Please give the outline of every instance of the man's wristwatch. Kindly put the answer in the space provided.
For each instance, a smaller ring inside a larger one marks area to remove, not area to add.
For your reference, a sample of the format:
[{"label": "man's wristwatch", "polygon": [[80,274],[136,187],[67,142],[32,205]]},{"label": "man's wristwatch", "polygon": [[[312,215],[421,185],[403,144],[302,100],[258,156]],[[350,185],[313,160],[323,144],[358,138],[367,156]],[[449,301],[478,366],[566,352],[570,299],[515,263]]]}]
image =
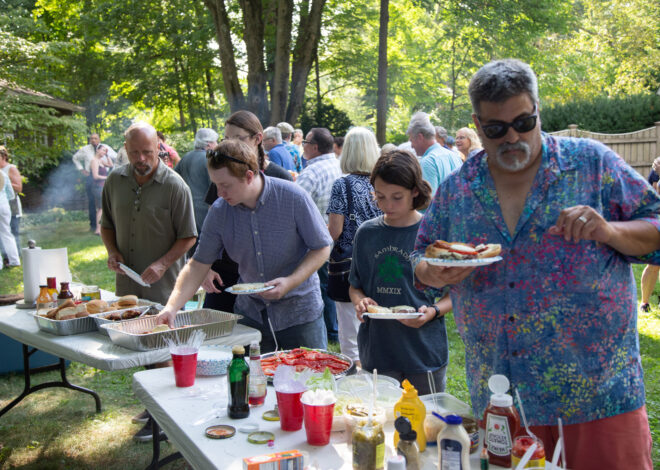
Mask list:
[{"label": "man's wristwatch", "polygon": [[437,305],[433,304],[432,306],[436,312],[436,314],[433,319],[435,320],[441,316],[442,316],[442,313],[440,309]]}]

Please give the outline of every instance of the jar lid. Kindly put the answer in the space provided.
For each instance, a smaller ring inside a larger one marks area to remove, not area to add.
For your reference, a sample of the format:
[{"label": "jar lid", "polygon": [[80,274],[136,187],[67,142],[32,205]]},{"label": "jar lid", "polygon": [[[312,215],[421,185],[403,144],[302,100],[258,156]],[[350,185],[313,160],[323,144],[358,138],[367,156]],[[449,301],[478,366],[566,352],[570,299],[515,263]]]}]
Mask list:
[{"label": "jar lid", "polygon": [[262,418],[267,421],[279,421],[280,419],[279,413],[277,409],[273,409],[275,410],[270,410],[266,411],[262,414]]},{"label": "jar lid", "polygon": [[245,354],[245,350],[244,346],[240,345],[236,345],[232,347],[232,353],[235,355],[243,355]]},{"label": "jar lid", "polygon": [[258,431],[249,434],[247,439],[249,443],[256,444],[267,444],[275,439],[275,435],[271,432],[265,431]]},{"label": "jar lid", "polygon": [[258,431],[259,426],[257,424],[253,423],[248,423],[238,428],[239,432],[247,434]]},{"label": "jar lid", "polygon": [[206,428],[205,432],[207,437],[214,439],[225,439],[233,437],[236,433],[236,429],[232,426],[228,425],[214,425]]},{"label": "jar lid", "polygon": [[509,407],[513,405],[513,400],[511,395],[507,394],[492,394],[490,401],[493,406],[502,407]]},{"label": "jar lid", "polygon": [[499,395],[504,394],[508,391],[510,387],[510,383],[507,377],[503,375],[499,374],[494,374],[489,378],[488,383],[489,388],[493,394]]}]

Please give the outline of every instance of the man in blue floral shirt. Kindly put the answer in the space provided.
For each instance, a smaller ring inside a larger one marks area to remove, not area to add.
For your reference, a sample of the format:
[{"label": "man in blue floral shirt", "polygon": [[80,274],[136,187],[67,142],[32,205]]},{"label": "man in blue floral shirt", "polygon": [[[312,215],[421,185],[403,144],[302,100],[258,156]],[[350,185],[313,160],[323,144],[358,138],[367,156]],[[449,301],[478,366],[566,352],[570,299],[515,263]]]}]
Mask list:
[{"label": "man in blue floral shirt", "polygon": [[[552,455],[557,439],[557,418],[563,418],[568,467],[574,470],[616,468],[651,469],[651,440],[646,409],[643,378],[636,325],[636,292],[630,262],[660,263],[660,198],[644,179],[606,146],[591,140],[552,137],[541,132],[536,77],[528,65],[513,59],[488,63],[474,75],[469,88],[474,120],[485,148],[441,184],[419,230],[413,267],[420,287],[449,288],[458,329],[466,346],[466,370],[474,411],[482,417],[489,395],[487,381],[491,374],[505,374],[519,391],[532,429],[545,443],[546,455]],[[483,267],[438,267],[421,260],[427,246],[437,240],[502,244],[502,261]]]}]

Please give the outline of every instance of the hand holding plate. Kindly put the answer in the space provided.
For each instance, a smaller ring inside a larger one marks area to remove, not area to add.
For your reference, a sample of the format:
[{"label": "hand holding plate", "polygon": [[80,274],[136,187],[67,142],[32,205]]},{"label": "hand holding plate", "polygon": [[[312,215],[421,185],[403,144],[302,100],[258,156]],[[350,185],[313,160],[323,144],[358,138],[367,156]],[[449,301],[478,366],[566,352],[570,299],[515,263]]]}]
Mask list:
[{"label": "hand holding plate", "polygon": [[435,317],[436,313],[435,309],[432,307],[422,306],[417,309],[417,311],[424,314],[422,316],[406,319],[399,319],[398,321],[407,326],[413,328],[419,328]]},{"label": "hand holding plate", "polygon": [[123,270],[120,268],[119,263],[124,263],[124,260],[120,252],[114,252],[116,253],[109,254],[107,264],[109,269],[120,274],[124,274]]},{"label": "hand holding plate", "polygon": [[167,270],[167,266],[159,261],[155,261],[155,262],[148,266],[145,270],[141,275],[141,279],[148,284],[152,284],[160,280],[166,271]]},{"label": "hand holding plate", "polygon": [[422,260],[416,267],[415,274],[422,283],[432,287],[441,288],[450,285],[457,284],[466,278],[474,271],[475,267],[447,267],[432,265]]},{"label": "hand holding plate", "polygon": [[363,297],[355,306],[357,317],[359,321],[364,323],[363,315],[367,310],[368,306],[371,305],[377,306],[379,304],[369,297]]},{"label": "hand holding plate", "polygon": [[291,281],[288,277],[279,277],[265,283],[265,286],[275,286],[274,288],[257,294],[265,299],[270,300],[278,300],[285,296],[290,290],[294,287]]}]

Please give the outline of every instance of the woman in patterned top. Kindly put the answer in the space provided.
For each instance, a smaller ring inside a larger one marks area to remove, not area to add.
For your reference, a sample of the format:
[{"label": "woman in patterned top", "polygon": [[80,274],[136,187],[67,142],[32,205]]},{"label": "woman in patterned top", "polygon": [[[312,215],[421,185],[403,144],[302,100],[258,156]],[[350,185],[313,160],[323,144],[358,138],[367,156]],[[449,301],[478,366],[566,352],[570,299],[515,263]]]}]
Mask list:
[{"label": "woman in patterned top", "polygon": [[[372,197],[373,188],[369,180],[369,176],[379,156],[378,144],[372,131],[362,127],[355,127],[349,131],[345,138],[342,152],[341,171],[348,176],[337,179],[333,184],[329,206],[327,212],[329,216],[329,230],[336,246],[334,253],[338,252],[351,256],[353,240],[358,227],[365,221],[382,214]],[[353,304],[349,301],[344,302],[336,301],[339,340],[341,352],[359,363],[359,357],[357,343],[357,333],[359,324]],[[350,188],[352,210],[349,211],[347,193]]]}]

